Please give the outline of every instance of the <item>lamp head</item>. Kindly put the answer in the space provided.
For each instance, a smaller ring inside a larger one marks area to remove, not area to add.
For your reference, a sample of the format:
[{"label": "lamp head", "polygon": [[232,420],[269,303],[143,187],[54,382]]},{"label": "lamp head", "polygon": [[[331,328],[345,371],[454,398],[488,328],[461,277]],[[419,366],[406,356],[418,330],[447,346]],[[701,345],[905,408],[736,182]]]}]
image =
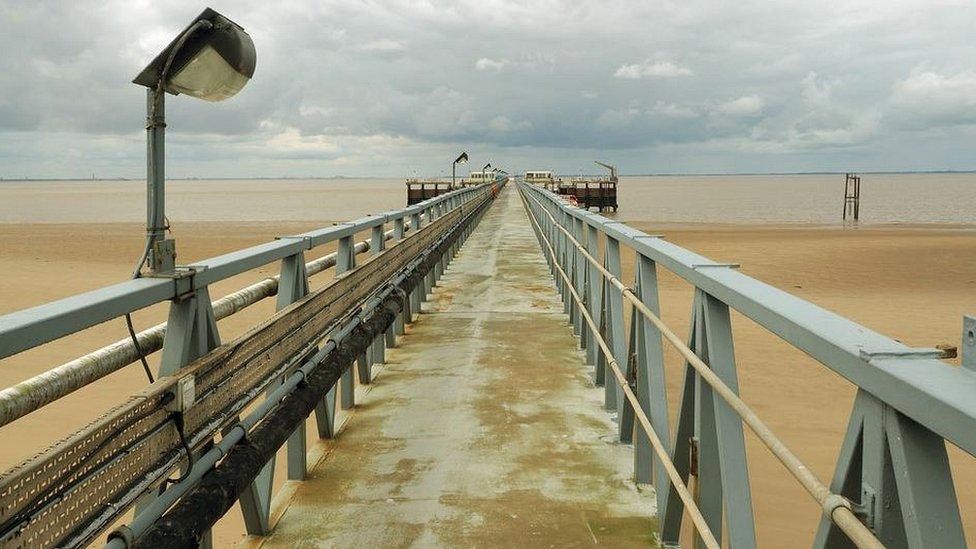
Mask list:
[{"label": "lamp head", "polygon": [[457,158],[454,162],[456,164],[466,163],[468,160],[468,156],[466,152],[462,152]]},{"label": "lamp head", "polygon": [[154,89],[163,78],[162,90],[175,95],[182,93],[209,101],[221,101],[237,94],[253,76],[256,64],[256,54],[253,42],[243,28],[208,7],[183,30],[132,82]]}]

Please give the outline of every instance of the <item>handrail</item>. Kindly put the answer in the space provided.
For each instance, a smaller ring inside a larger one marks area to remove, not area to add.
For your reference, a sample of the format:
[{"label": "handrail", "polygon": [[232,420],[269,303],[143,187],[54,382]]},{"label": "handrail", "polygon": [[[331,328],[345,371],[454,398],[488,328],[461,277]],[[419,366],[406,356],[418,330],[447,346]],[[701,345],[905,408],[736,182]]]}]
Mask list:
[{"label": "handrail", "polygon": [[565,213],[593,228],[600,230],[726,304],[869,393],[884,399],[887,404],[972,455],[976,455],[976,382],[976,373],[950,365],[938,359],[941,354],[937,349],[912,348],[850,320],[730,268],[707,268],[724,266],[660,238],[655,238],[619,222],[564,204],[550,191],[524,183],[521,187],[556,205]]},{"label": "handrail", "polygon": [[[14,538],[30,543],[86,543],[168,473],[188,454],[224,427],[311,353],[350,312],[359,312],[377,291],[394,292],[399,307],[414,288],[440,276],[436,268],[450,259],[445,255],[462,241],[463,230],[492,197],[488,186],[478,186],[438,202],[447,207],[417,208],[409,222],[416,234],[404,235],[407,228],[401,221],[393,228],[397,246],[383,247],[385,219],[403,219],[385,216],[373,224],[372,245],[380,246],[362,266],[352,263],[351,254],[369,249],[370,245],[353,246],[354,223],[341,226],[340,252],[312,261],[310,270],[320,272],[339,261],[339,272],[331,283],[301,296],[233,341],[225,343],[161,376],[152,384],[46,451],[0,474],[0,515],[4,530],[0,545]],[[269,278],[215,302],[228,307],[225,317],[241,305],[235,299],[259,300],[278,291],[276,278]],[[333,436],[334,416],[325,393],[321,412],[315,411],[321,437]],[[188,378],[196,386],[191,406],[182,405],[174,412],[163,406],[177,398]],[[308,272],[300,269],[300,252],[283,258],[282,275],[307,278]],[[290,476],[294,454],[302,458],[300,465],[304,476],[305,437],[288,443]],[[287,238],[313,244],[317,238],[324,244],[329,229]],[[267,513],[266,501],[241,501],[257,513]],[[373,346],[387,342],[375,339],[377,332],[360,341],[360,345]],[[279,400],[264,398],[263,409],[275,408]],[[343,404],[354,402],[343,384]],[[428,222],[421,225],[419,215],[428,212]],[[188,458],[188,467],[204,465]],[[255,259],[242,256],[240,266]],[[356,383],[351,374],[342,377]],[[401,322],[410,322],[408,312]],[[361,349],[348,356],[359,357]]]},{"label": "handrail", "polygon": [[[117,311],[119,299],[141,304],[144,298],[151,301],[128,311],[171,299],[172,295],[163,291],[163,284],[175,292],[174,280],[145,278],[130,281],[5,315],[0,317],[0,358],[42,344],[45,337],[35,333],[56,322],[63,324],[63,329],[48,332],[52,340],[72,332],[63,331],[72,326],[78,330],[126,313]],[[130,338],[125,338],[11,386],[0,390],[0,427],[34,411],[138,360],[138,354]],[[425,215],[429,220],[431,208],[456,197],[464,198],[476,192],[479,187],[470,187],[439,196],[403,209],[319,229],[215,257],[193,264],[199,270],[195,277],[195,285],[202,286],[367,229],[415,215]],[[212,305],[217,321],[277,293],[278,275],[265,279],[214,301]],[[135,335],[144,354],[161,350],[166,326],[165,321]],[[307,274],[311,276],[335,265],[336,253],[306,263]],[[359,254],[369,250],[371,244],[367,241],[355,244],[354,253]],[[96,323],[89,317],[75,318],[76,311],[100,317]],[[151,297],[144,297],[144,289],[131,289],[145,286],[154,292]],[[386,240],[393,237],[393,230],[383,233]],[[405,223],[404,232],[411,230]],[[115,315],[104,318],[110,312]]]},{"label": "handrail", "polygon": [[[140,359],[131,337],[126,337],[96,350],[6,388],[0,390],[0,427],[12,422]],[[264,299],[277,294],[280,275],[274,275],[211,302],[216,321],[228,317]],[[141,352],[147,355],[162,349],[167,323],[163,322],[137,333],[136,337]],[[338,253],[334,252],[304,264],[308,276],[316,275],[335,265]],[[363,241],[356,244],[354,251],[357,255],[365,253],[370,249],[370,241]],[[393,237],[393,230],[384,233],[387,240]]]},{"label": "handrail", "polygon": [[[571,233],[559,224],[537,199],[532,198],[552,221],[554,227],[561,231],[584,258],[601,272],[604,278],[622,293],[640,313],[656,326],[665,339],[732,408],[790,473],[819,504],[824,514],[836,523],[859,548],[879,548],[883,546],[870,530],[854,516],[849,500],[837,494],[832,493],[735,392],[691,349],[621,281],[600,264],[576,239]],[[645,417],[638,402],[626,384],[626,379],[619,371],[609,349],[604,347],[608,363],[612,362],[615,374],[635,408],[635,412],[641,419]],[[556,263],[557,268],[567,281],[567,287],[578,303],[582,302],[562,268]],[[593,325],[585,308],[581,306],[580,312],[584,314],[603,346],[598,328]],[[663,461],[670,463],[670,457],[662,457]],[[543,234],[546,244],[551,247],[547,238]],[[534,212],[529,210],[535,223]]]},{"label": "handrail", "polygon": [[[0,316],[0,359],[7,357],[134,311],[178,297],[181,293],[180,281],[168,278],[140,278],[119,283],[34,307]],[[458,189],[408,207],[300,234],[295,237],[258,245],[194,263],[194,285],[204,286],[284,258],[389,222],[428,212],[448,201],[476,192],[481,186]]]},{"label": "handrail", "polygon": [[[592,317],[585,307],[581,298],[560,264],[554,260],[553,265],[565,282],[574,300],[580,307],[580,312],[593,333],[596,341],[606,356],[607,365],[611,368],[618,383],[633,407],[637,418],[666,471],[669,478],[686,507],[697,530],[708,548],[717,549],[721,547],[715,538],[690,492],[683,482],[668,453],[656,432],[652,427],[637,398],[620,369],[609,347]],[[539,225],[534,214],[526,202],[526,209],[530,215],[530,219],[543,240],[551,258],[555,258],[555,251]],[[519,193],[525,204],[525,194]]]},{"label": "handrail", "polygon": [[[308,391],[318,384],[322,393],[330,384],[321,380],[331,378],[333,384],[340,373],[340,367],[329,373],[316,372],[325,361],[342,362],[340,349],[347,346],[346,340],[359,340],[360,348],[356,351],[364,351],[362,344],[372,339],[361,335],[367,332],[372,336],[385,331],[385,326],[376,326],[391,322],[401,305],[400,292],[405,292],[412,273],[420,272],[429,257],[436,257],[438,248],[451,239],[459,237],[459,230],[477,214],[476,210],[460,217],[428,248],[415,257],[360,308],[359,312],[346,319],[313,356],[305,360],[302,366],[293,372],[252,412],[226,433],[218,444],[187,474],[191,481],[174,486],[146,508],[128,525],[112,533],[105,545],[106,549],[131,547],[154,546],[154,542],[143,537],[154,528],[158,528],[157,534],[167,529],[156,522],[166,513],[174,513],[173,507],[199,505],[199,500],[189,504],[183,497],[193,493],[214,469],[227,466],[227,460],[234,460],[235,446],[242,438],[254,436],[248,443],[253,445],[244,452],[250,452],[261,435],[251,429],[259,422],[268,422],[270,417],[277,415],[287,420],[288,410],[280,407],[284,394],[301,391],[300,383],[304,382]],[[230,503],[238,499],[240,492],[227,491],[221,499],[227,505],[222,509],[208,504],[204,512],[208,514],[207,525],[188,525],[181,522],[180,533],[186,535],[196,529],[203,529],[230,507]],[[270,447],[272,454],[291,430],[287,429],[270,429],[279,440],[277,444],[262,444],[265,449]],[[254,478],[260,469],[260,463],[245,459],[250,463],[250,479]],[[359,353],[345,349],[345,360],[351,362]],[[173,541],[175,535],[171,531],[162,535]],[[384,309],[387,314],[386,322],[382,320]],[[357,329],[361,331],[358,338],[354,335]],[[292,402],[287,406],[302,406]],[[134,545],[127,540],[138,541]],[[309,410],[299,416],[308,415]],[[219,466],[217,460],[224,460]],[[267,437],[268,430],[262,435]]]}]

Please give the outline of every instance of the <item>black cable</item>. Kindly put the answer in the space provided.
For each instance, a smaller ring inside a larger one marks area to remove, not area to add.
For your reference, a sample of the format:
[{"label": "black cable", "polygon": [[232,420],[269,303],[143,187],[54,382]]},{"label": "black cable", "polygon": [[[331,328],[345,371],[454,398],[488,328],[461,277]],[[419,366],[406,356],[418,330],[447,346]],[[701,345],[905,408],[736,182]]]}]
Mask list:
[{"label": "black cable", "polygon": [[[135,331],[130,312],[124,315],[129,335],[150,384],[154,383],[155,380],[148,362],[146,356],[139,342]],[[133,281],[134,280],[142,277],[141,269],[148,256],[151,244],[151,239],[147,236],[146,242],[141,256],[134,269],[132,276]]]},{"label": "black cable", "polygon": [[176,479],[167,478],[161,487],[168,483],[175,484],[182,482],[188,478],[195,464],[195,458],[189,445],[185,434],[184,417],[181,412],[172,412],[170,417],[177,431],[181,445],[187,457],[187,464],[185,472]]},{"label": "black cable", "polygon": [[[190,36],[199,29],[210,29],[213,25],[210,21],[200,20],[196,22],[179,37],[162,68],[156,86],[153,91],[154,95],[153,100],[150,105],[150,110],[147,123],[147,129],[151,129],[157,124],[156,115],[156,109],[159,96],[164,93],[164,85],[171,66],[177,54]],[[155,382],[144,351],[139,343],[134,328],[130,313],[126,313],[125,317],[128,330],[134,346],[150,383]],[[146,243],[142,254],[135,267],[132,278],[137,279],[141,277],[141,270],[148,257],[152,242],[152,235],[147,234]],[[155,172],[153,155],[148,155],[149,173]],[[170,231],[169,219],[164,215],[163,226],[163,231]],[[150,228],[156,228],[156,219],[150,218]]]},{"label": "black cable", "polygon": [[[183,414],[179,412],[173,412],[169,417],[177,431],[181,445],[186,454],[188,462],[186,472],[177,479],[166,479],[160,487],[164,487],[168,483],[179,483],[186,479],[194,464],[194,457],[185,434]],[[144,352],[138,340],[131,318],[131,314],[125,313],[125,319],[129,334],[150,384],[154,383],[154,378]],[[142,278],[141,269],[148,256],[152,238],[147,237],[145,247],[139,261],[136,265],[133,272],[133,279]],[[165,230],[169,230],[169,224],[167,218]]]}]

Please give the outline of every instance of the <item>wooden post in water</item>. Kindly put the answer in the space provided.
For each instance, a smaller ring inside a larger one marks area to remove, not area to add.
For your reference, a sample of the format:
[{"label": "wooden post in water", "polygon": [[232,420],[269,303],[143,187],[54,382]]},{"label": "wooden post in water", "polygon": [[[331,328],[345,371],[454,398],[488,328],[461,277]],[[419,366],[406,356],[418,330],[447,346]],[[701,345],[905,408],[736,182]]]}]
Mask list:
[{"label": "wooden post in water", "polygon": [[851,173],[845,173],[845,190],[844,197],[843,220],[847,219],[849,214],[856,222],[859,218],[860,183],[862,179],[857,174]]}]

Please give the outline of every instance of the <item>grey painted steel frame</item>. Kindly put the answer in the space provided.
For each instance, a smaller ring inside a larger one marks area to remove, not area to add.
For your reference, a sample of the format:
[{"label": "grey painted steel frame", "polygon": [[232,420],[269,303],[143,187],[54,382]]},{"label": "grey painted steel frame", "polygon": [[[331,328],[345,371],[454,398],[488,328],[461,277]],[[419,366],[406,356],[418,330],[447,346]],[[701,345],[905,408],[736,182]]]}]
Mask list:
[{"label": "grey painted steel frame", "polygon": [[[567,205],[547,190],[524,184],[557,221],[581,242],[593,257],[598,257],[599,233],[604,233],[604,267],[619,280],[619,242],[624,242],[636,251],[635,293],[654,313],[659,314],[655,265],[659,262],[696,287],[689,346],[702,356],[732,390],[738,392],[729,312],[730,306],[857,385],[859,389],[831,489],[860,504],[866,522],[885,543],[897,546],[964,546],[965,539],[943,437],[973,455],[976,402],[965,398],[976,386],[976,378],[970,368],[955,368],[936,359],[938,350],[912,348],[742,274],[733,269],[606,218]],[[722,532],[723,507],[727,517],[731,546],[750,547],[756,543],[741,421],[686,364],[683,394],[672,456],[687,456],[693,439],[697,447],[701,508],[714,532]],[[632,315],[628,354],[628,377],[637,382],[635,393],[662,440],[669,440],[660,333],[640,315]],[[584,298],[603,297],[604,303],[594,309],[601,314],[601,329],[615,350],[616,297],[593,265],[584,284]],[[658,490],[658,502],[664,543],[676,542],[682,513],[671,488]],[[826,516],[822,518],[815,547],[851,545]],[[635,479],[645,482],[651,477],[651,459],[641,432],[635,447]],[[566,254],[561,230],[546,226],[560,256],[552,259],[576,269],[574,254]],[[629,442],[633,426],[633,412],[626,404],[620,412],[620,440]],[[592,352],[584,331],[580,341],[597,370],[597,382],[603,382],[600,354]],[[674,463],[686,480],[689,472],[687,458]],[[657,487],[669,486],[657,467]],[[610,407],[614,396],[607,387],[606,404]]]},{"label": "grey painted steel frame", "polygon": [[[135,295],[117,290],[132,285],[122,284],[31,309],[35,314],[15,314],[0,318],[0,327],[9,329],[0,332],[1,338],[13,338],[31,325],[64,330],[70,325],[87,323],[77,318],[78,312],[98,306],[98,298],[107,295],[111,297],[107,310],[124,300],[137,302],[145,297],[143,287],[157,288],[160,281],[172,287],[177,295],[170,297],[171,303],[159,374],[169,376],[191,361],[221,344],[206,282],[215,280],[211,266],[236,275],[236,270],[262,265],[264,261],[287,252],[281,259],[277,304],[279,310],[307,294],[309,289],[304,253],[317,241],[320,245],[329,241],[324,235],[338,236],[339,244],[336,265],[336,276],[355,266],[355,233],[370,226],[373,254],[380,253],[385,246],[385,223],[394,222],[394,238],[404,238],[404,219],[410,216],[414,228],[421,228],[422,205],[366,218],[331,228],[295,236],[282,237],[274,242],[218,257],[193,266],[190,276],[176,279],[140,279],[131,282],[148,284],[136,284]],[[248,534],[268,534],[274,463],[273,458],[240,498]],[[306,466],[305,422],[288,439],[288,478],[294,480],[304,479]],[[461,205],[481,191],[481,187],[466,188],[428,201],[441,215]],[[323,414],[316,408],[320,435],[333,435],[332,414]],[[137,516],[155,497],[143,497],[136,507]],[[57,315],[56,308],[68,302],[67,321]],[[29,341],[57,338],[57,331],[49,331]],[[335,405],[334,392],[331,400],[327,397],[321,408]],[[209,531],[202,543],[210,546]]]},{"label": "grey painted steel frame", "polygon": [[976,390],[976,375],[969,371],[954,367],[938,359],[941,353],[937,349],[912,348],[845,318],[732,269],[707,267],[728,267],[658,238],[649,238],[646,234],[599,215],[567,206],[548,190],[525,186],[597,231],[611,236],[757,323],[850,381],[972,455],[976,454]]},{"label": "grey painted steel frame", "polygon": [[300,234],[298,238],[276,240],[194,263],[195,272],[192,277],[178,278],[143,278],[127,281],[20,311],[0,316],[0,359],[4,358],[151,305],[173,299],[195,289],[268,264],[369,229],[425,212],[429,212],[456,199],[466,200],[482,189],[485,185],[460,189],[399,210],[380,215],[369,216],[345,223]]},{"label": "grey painted steel frame", "polygon": [[[252,482],[241,494],[240,503],[246,530],[249,535],[267,535],[270,531],[270,508],[272,499],[276,458],[272,457]],[[278,292],[276,302],[276,310],[281,310],[308,294],[309,283],[305,265],[304,250],[283,259],[281,263]],[[287,441],[287,475],[289,480],[304,480],[306,471],[306,423],[303,419]],[[274,390],[273,386],[269,391],[269,396]],[[305,238],[299,237],[282,237],[283,238]],[[288,377],[284,375],[282,382]]]}]

